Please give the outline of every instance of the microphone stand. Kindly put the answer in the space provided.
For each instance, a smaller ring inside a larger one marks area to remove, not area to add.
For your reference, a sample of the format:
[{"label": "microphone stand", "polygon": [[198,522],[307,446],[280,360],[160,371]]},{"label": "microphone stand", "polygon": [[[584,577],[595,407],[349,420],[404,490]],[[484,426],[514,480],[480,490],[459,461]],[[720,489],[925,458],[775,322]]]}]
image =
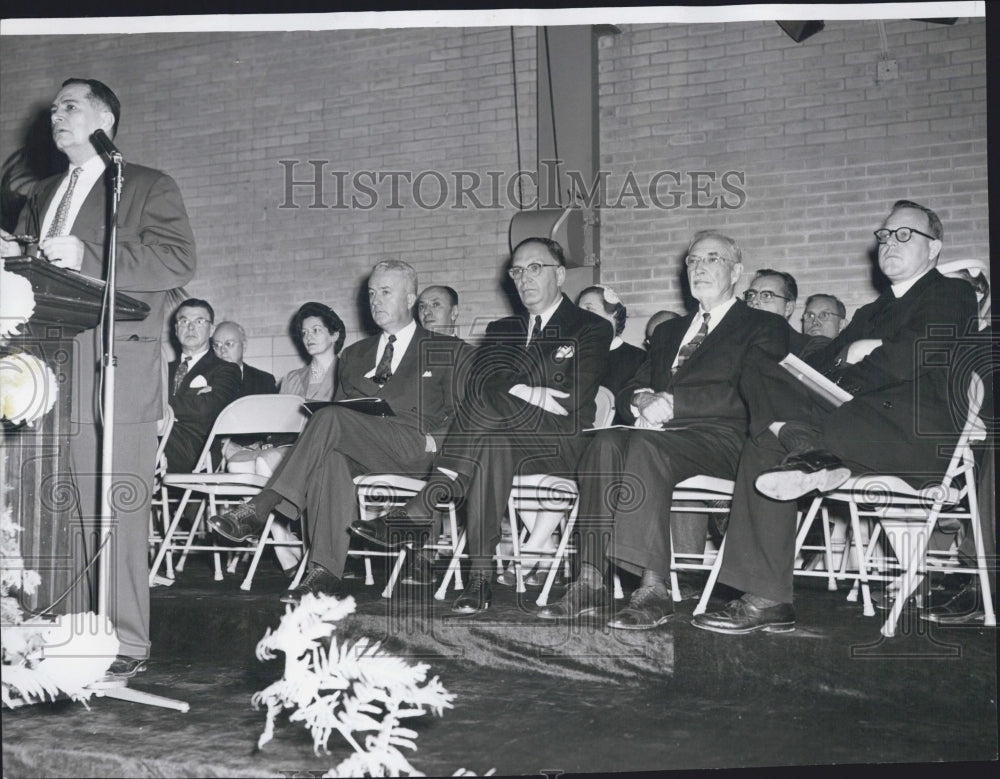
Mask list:
[{"label": "microphone stand", "polygon": [[[113,521],[111,496],[113,488],[112,476],[114,472],[115,376],[117,365],[114,347],[116,294],[117,226],[118,209],[124,181],[124,164],[122,154],[116,150],[108,154],[114,169],[108,234],[104,322],[104,346],[102,360],[104,375],[102,402],[103,427],[102,440],[100,527],[100,543],[98,547],[102,552],[99,568],[97,615],[108,614],[108,604],[111,568],[109,564],[110,542]],[[96,695],[169,708],[184,712],[189,710],[188,703],[129,688],[126,678],[113,678],[95,682],[90,687]],[[115,554],[122,554],[131,550],[118,549]]]}]

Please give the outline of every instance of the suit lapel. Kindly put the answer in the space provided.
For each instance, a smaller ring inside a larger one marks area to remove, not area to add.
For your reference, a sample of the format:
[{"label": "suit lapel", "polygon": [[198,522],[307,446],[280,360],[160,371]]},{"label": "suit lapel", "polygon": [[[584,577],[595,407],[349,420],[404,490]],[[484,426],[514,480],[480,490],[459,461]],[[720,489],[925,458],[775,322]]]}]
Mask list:
[{"label": "suit lapel", "polygon": [[[80,226],[86,225],[96,232],[102,232],[106,227],[107,220],[105,190],[105,175],[101,175],[94,184],[84,201],[70,229],[70,234],[79,234]],[[84,240],[90,240],[97,237],[96,235]]]},{"label": "suit lapel", "polygon": [[[692,364],[696,364],[703,356],[708,348],[709,351],[716,342],[732,339],[739,329],[746,311],[745,304],[737,300],[726,313],[721,320],[706,336],[701,344],[678,369],[678,373],[687,370]],[[682,330],[682,337],[686,330]]]}]

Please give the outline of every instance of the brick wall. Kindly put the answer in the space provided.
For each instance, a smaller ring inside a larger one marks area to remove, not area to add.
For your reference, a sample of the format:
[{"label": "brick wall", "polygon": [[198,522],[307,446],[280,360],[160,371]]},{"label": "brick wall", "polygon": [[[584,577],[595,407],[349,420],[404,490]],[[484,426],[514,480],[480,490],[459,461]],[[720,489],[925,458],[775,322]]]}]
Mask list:
[{"label": "brick wall", "polygon": [[[0,154],[4,159],[20,145],[26,128],[69,74],[98,77],[114,87],[125,103],[119,143],[126,156],[172,173],[182,189],[198,242],[200,269],[187,291],[213,300],[221,317],[239,320],[253,337],[251,353],[280,373],[296,362],[286,329],[292,313],[305,300],[325,301],[343,316],[353,341],[365,329],[363,279],[376,258],[395,255],[416,265],[422,284],[448,282],[461,294],[465,327],[509,311],[500,283],[509,221],[515,209],[501,193],[499,209],[420,208],[403,181],[396,208],[389,208],[390,182],[376,185],[381,201],[371,209],[309,208],[314,194],[307,186],[293,190],[300,209],[286,208],[284,160],[296,161],[295,179],[312,178],[311,160],[325,160],[323,202],[338,201],[333,171],[439,171],[453,184],[452,171],[503,171],[504,181],[517,169],[510,29],[480,28],[5,38],[0,49]],[[639,343],[642,321],[657,308],[683,308],[679,271],[686,240],[695,229],[718,225],[743,243],[750,271],[768,264],[795,273],[803,296],[822,289],[840,295],[851,309],[872,298],[871,233],[896,197],[913,197],[939,210],[946,227],[945,258],[988,257],[984,20],[961,20],[953,27],[903,20],[885,22],[889,49],[898,64],[898,80],[876,85],[875,66],[880,44],[876,22],[831,22],[815,37],[796,45],[773,23],[623,26],[621,35],[602,38],[600,53],[601,149],[612,203],[630,175],[643,186],[661,169],[679,172],[679,181],[661,178],[660,199],[679,208],[638,208],[635,197],[603,212],[602,278],[618,290],[633,314],[628,338]],[[535,30],[515,28],[522,168],[535,168]],[[703,171],[701,200],[739,201],[719,178],[730,169],[746,176],[728,182],[747,194],[739,209],[692,208],[692,171]],[[437,179],[425,176],[423,203],[437,200]]]}]

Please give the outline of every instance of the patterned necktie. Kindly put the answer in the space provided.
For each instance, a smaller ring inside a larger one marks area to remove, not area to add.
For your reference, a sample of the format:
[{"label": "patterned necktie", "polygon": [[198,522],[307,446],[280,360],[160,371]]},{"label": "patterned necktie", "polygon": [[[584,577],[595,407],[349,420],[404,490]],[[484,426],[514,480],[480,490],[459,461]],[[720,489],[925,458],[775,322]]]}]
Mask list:
[{"label": "patterned necktie", "polygon": [[79,176],[82,171],[82,167],[76,167],[72,170],[68,186],[61,199],[58,205],[56,213],[45,237],[53,237],[62,235],[67,226],[66,224],[73,193]]},{"label": "patterned necktie", "polygon": [[394,343],[396,340],[396,335],[389,335],[387,343],[372,380],[381,387],[386,383],[392,374],[391,365],[394,354]]},{"label": "patterned necktie", "polygon": [[535,315],[534,321],[528,342],[528,346],[541,337],[542,328],[540,315]]},{"label": "patterned necktie", "polygon": [[704,340],[708,333],[708,328],[710,317],[710,313],[703,313],[703,323],[693,338],[679,350],[676,366],[672,372],[675,373],[690,357],[694,353]]},{"label": "patterned necktie", "polygon": [[190,355],[185,355],[182,360],[175,373],[172,390],[172,394],[176,394],[178,391],[189,370],[189,364],[191,359]]}]

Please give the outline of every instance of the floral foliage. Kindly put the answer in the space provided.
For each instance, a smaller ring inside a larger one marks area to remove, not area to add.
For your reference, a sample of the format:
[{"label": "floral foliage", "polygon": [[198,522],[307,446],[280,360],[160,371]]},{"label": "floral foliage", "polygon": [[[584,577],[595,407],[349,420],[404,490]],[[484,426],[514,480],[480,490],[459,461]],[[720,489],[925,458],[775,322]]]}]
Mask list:
[{"label": "floral foliage", "polygon": [[54,405],[58,392],[58,386],[56,376],[44,362],[31,354],[17,353],[0,358],[0,417],[7,419],[15,425],[25,421],[30,426],[43,417]]},{"label": "floral foliage", "polygon": [[4,267],[2,258],[0,260],[0,313],[0,344],[5,343],[8,338],[20,334],[20,326],[28,321],[34,312],[35,308],[35,298],[30,282],[20,275],[7,271]]}]

